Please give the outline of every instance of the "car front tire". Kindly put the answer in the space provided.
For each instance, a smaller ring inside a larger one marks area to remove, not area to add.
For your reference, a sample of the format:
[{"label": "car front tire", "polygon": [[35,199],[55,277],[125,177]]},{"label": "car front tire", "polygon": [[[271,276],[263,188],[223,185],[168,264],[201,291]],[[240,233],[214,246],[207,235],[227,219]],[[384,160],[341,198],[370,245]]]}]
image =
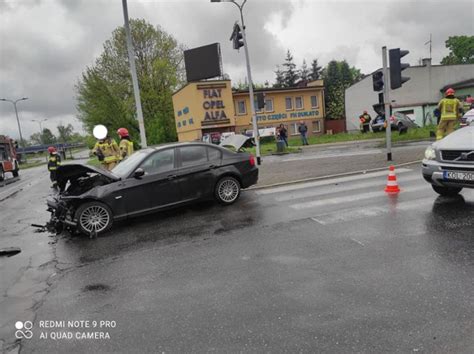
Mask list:
[{"label": "car front tire", "polygon": [[3,170],[0,166],[0,182],[4,181],[5,177],[5,175]]},{"label": "car front tire", "polygon": [[224,205],[228,205],[232,204],[239,198],[241,189],[239,181],[235,178],[230,176],[225,176],[218,181],[215,188],[215,197],[220,204]]},{"label": "car front tire", "polygon": [[92,201],[94,202],[88,202],[80,205],[75,214],[79,231],[87,235],[97,235],[106,231],[112,227],[113,221],[113,215],[111,209],[106,205],[100,202]]},{"label": "car front tire", "polygon": [[460,187],[445,187],[434,185],[432,185],[433,190],[437,193],[443,196],[454,196],[458,195],[461,192],[462,188]]}]

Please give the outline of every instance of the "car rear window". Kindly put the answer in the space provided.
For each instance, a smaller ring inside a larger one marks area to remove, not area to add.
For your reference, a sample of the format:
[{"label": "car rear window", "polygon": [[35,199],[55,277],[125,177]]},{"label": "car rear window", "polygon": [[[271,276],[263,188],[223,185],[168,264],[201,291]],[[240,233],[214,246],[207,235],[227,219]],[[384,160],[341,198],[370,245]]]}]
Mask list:
[{"label": "car rear window", "polygon": [[185,167],[202,164],[208,161],[207,154],[205,146],[201,146],[195,145],[197,146],[192,146],[180,147],[181,167]]},{"label": "car rear window", "polygon": [[222,158],[222,154],[221,151],[215,148],[209,148],[208,146],[208,155],[209,161],[214,161],[219,160]]}]

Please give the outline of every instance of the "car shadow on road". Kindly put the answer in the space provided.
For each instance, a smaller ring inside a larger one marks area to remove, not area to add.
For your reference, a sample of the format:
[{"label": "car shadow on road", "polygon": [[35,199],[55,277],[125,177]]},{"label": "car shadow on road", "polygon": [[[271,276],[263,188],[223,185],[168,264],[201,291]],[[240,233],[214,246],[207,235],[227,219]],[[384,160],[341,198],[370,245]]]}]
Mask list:
[{"label": "car shadow on road", "polygon": [[466,201],[462,195],[458,195],[453,197],[446,197],[440,196],[434,201],[431,212],[424,222],[429,233],[429,240],[432,244],[438,255],[453,263],[463,265],[470,264],[474,264],[474,234],[472,231],[474,228],[474,203]]}]

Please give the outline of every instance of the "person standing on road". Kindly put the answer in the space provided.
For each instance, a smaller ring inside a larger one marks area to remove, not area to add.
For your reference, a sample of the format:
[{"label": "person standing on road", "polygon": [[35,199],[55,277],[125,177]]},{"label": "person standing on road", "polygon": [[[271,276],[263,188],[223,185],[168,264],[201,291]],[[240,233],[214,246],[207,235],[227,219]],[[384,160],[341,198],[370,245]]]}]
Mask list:
[{"label": "person standing on road", "polygon": [[462,104],[458,99],[454,97],[455,92],[453,88],[448,88],[445,93],[446,97],[442,99],[438,104],[438,108],[440,111],[441,116],[436,135],[436,139],[439,140],[443,138],[447,135],[454,131],[454,127],[459,117],[460,110],[462,110]]},{"label": "person standing on road", "polygon": [[52,188],[57,188],[57,169],[61,164],[61,158],[59,154],[57,152],[56,148],[52,146],[51,145],[48,149],[49,156],[48,157],[48,162],[47,166],[48,170],[50,173],[50,179],[52,183]]},{"label": "person standing on road", "polygon": [[108,136],[107,135],[104,139],[97,141],[93,149],[93,153],[97,156],[103,167],[107,170],[112,170],[116,165],[120,159],[120,150],[115,140]]},{"label": "person standing on road", "polygon": [[359,116],[360,123],[361,127],[361,132],[364,133],[369,132],[370,130],[370,125],[371,117],[368,113],[367,110],[364,110],[362,115]]},{"label": "person standing on road", "polygon": [[308,144],[307,135],[306,137],[308,129],[307,126],[304,121],[300,121],[300,125],[298,127],[298,132],[300,133],[303,146],[304,145],[310,145]]},{"label": "person standing on road", "polygon": [[288,147],[288,144],[287,131],[283,124],[280,124],[279,128],[278,129],[280,139],[284,141],[287,147]]},{"label": "person standing on road", "polygon": [[125,128],[118,128],[117,133],[121,139],[119,144],[120,154],[120,158],[121,160],[125,159],[130,156],[134,152],[133,143],[130,139],[128,130]]}]

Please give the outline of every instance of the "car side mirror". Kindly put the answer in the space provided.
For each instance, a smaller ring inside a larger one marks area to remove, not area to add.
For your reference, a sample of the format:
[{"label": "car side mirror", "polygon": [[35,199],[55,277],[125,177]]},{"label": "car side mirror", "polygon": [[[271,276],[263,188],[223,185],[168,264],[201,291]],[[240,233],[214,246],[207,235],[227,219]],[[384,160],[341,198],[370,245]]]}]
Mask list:
[{"label": "car side mirror", "polygon": [[141,168],[137,168],[133,174],[133,177],[139,179],[143,176],[145,175],[145,171]]}]

